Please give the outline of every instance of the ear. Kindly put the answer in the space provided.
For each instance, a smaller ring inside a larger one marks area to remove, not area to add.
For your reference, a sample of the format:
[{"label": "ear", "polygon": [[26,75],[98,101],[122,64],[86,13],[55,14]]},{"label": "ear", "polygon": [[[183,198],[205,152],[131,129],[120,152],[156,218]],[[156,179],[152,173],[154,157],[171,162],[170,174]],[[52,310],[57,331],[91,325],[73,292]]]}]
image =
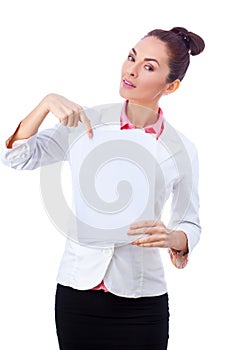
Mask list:
[{"label": "ear", "polygon": [[181,83],[179,79],[177,79],[172,82],[168,84],[167,83],[167,87],[164,91],[163,94],[168,95],[166,94],[170,94],[174,92],[179,88],[180,84]]}]

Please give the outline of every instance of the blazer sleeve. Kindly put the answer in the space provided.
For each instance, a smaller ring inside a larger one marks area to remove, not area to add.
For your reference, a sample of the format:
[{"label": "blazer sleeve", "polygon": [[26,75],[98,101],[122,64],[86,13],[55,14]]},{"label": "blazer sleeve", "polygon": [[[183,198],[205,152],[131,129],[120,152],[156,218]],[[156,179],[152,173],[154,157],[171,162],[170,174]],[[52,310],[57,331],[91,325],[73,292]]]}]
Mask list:
[{"label": "blazer sleeve", "polygon": [[169,249],[170,256],[173,263],[176,267],[181,268],[185,267],[188,261],[189,255],[200,239],[201,229],[199,215],[199,202],[198,185],[199,171],[198,154],[196,149],[194,146],[191,153],[188,157],[189,161],[184,164],[182,174],[180,174],[178,181],[175,182],[173,188],[173,196],[171,208],[171,219],[169,223],[169,228],[182,231],[186,234],[188,242],[188,252],[178,252],[172,249]]},{"label": "blazer sleeve", "polygon": [[1,159],[4,164],[12,168],[19,170],[31,170],[57,162],[67,160],[68,155],[69,143],[69,138],[70,128],[57,123],[52,129],[46,129],[41,131],[29,138],[24,140],[19,140],[15,141],[12,148],[4,147],[1,151]]}]

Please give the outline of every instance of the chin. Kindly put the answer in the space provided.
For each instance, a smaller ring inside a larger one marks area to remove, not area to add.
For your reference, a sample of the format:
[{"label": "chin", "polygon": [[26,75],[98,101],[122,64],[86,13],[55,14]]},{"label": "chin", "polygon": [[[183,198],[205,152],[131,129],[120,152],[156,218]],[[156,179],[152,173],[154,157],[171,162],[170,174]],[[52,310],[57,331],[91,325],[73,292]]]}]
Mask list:
[{"label": "chin", "polygon": [[126,94],[123,92],[121,87],[120,86],[119,93],[119,94],[121,97],[126,99],[126,95],[125,97]]},{"label": "chin", "polygon": [[120,88],[119,93],[119,94],[121,97],[126,99],[126,96],[125,95],[121,90]]},{"label": "chin", "polygon": [[130,91],[126,91],[124,88],[120,87],[119,91],[119,95],[123,98],[127,100],[130,99],[135,99],[135,98],[134,94]]}]

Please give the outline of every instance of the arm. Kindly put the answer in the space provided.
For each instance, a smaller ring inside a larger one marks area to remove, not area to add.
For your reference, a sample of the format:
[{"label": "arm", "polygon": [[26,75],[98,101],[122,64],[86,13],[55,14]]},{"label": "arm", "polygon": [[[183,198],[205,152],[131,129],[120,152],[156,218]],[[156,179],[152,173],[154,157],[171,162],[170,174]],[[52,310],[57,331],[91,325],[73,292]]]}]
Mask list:
[{"label": "arm", "polygon": [[[169,227],[173,228],[178,232],[182,232],[186,237],[187,242],[187,246],[184,250],[178,247],[172,247],[169,251],[172,261],[176,267],[180,268],[184,267],[187,263],[188,259],[188,255],[193,249],[196,245],[200,239],[201,229],[199,217],[199,199],[198,188],[199,172],[198,155],[195,148],[192,158],[190,159],[191,167],[191,174],[184,174],[180,181],[174,185],[173,194],[172,208],[172,212],[171,219],[169,223]],[[183,201],[180,201],[179,198],[187,198]],[[182,236],[178,234],[179,238]]]},{"label": "arm", "polygon": [[147,236],[134,241],[131,243],[143,247],[150,247],[169,248],[170,257],[173,263],[177,268],[181,268],[185,267],[188,261],[188,255],[199,241],[201,230],[199,218],[199,207],[198,184],[198,158],[196,150],[192,154],[189,164],[185,164],[184,171],[180,176],[178,180],[173,187],[173,196],[171,210],[171,219],[167,228],[162,221],[154,221],[148,220],[132,224],[128,232],[128,235],[147,234]]},{"label": "arm", "polygon": [[[12,168],[30,170],[59,161],[66,159],[66,155],[68,148],[68,141],[69,127],[76,127],[80,121],[82,122],[88,131],[88,136],[91,137],[93,135],[89,119],[87,117],[80,106],[59,95],[51,94],[46,96],[32,112],[23,120],[21,122],[14,133],[6,142],[6,148],[1,152],[1,156],[3,163]],[[45,130],[38,132],[38,129],[50,111],[52,113],[59,119],[60,124],[54,128]]]},{"label": "arm", "polygon": [[66,126],[73,127],[71,126],[77,127],[79,121],[84,123],[88,131],[90,138],[92,135],[92,131],[90,123],[88,119],[80,106],[68,100],[62,96],[55,94],[48,94],[38,105],[26,118],[21,121],[13,135],[6,141],[6,148],[12,148],[13,143],[18,140],[25,139],[29,138],[37,133],[40,126],[48,114],[50,112],[54,114],[59,120],[61,124]]}]

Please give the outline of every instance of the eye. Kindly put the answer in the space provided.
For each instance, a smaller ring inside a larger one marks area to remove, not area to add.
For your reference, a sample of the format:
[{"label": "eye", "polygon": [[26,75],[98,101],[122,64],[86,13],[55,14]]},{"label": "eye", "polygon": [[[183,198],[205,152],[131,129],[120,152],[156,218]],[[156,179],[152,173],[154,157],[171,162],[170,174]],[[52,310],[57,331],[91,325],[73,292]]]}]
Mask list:
[{"label": "eye", "polygon": [[154,71],[154,67],[150,65],[145,65],[145,69],[149,71]]},{"label": "eye", "polygon": [[134,62],[135,60],[133,56],[132,55],[128,55],[128,59],[129,61]]}]

